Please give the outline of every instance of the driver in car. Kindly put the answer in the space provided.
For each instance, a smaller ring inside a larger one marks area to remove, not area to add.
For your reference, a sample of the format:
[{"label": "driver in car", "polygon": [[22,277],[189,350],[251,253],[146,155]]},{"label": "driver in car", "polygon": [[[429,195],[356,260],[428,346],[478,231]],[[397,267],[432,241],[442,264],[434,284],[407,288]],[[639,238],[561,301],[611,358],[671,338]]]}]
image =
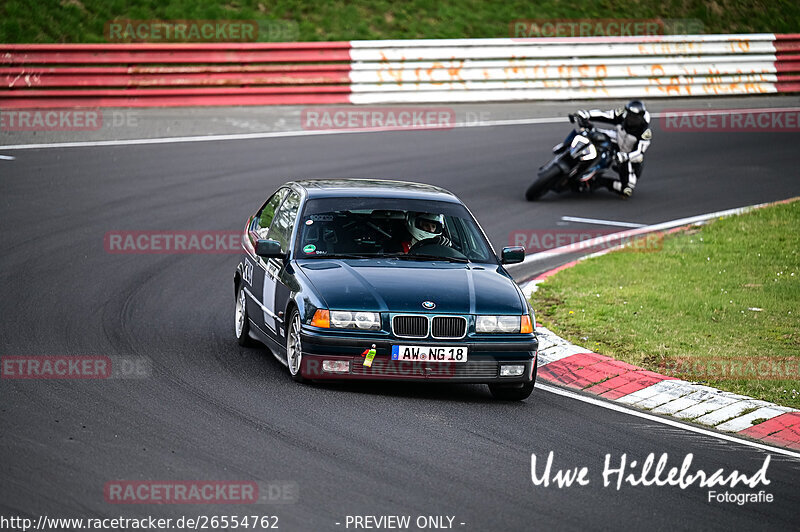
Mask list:
[{"label": "driver in car", "polygon": [[407,253],[418,244],[422,242],[426,244],[436,244],[446,246],[451,246],[451,241],[443,234],[444,222],[444,218],[442,214],[437,214],[418,212],[408,212],[406,216],[406,227],[409,233],[410,239],[402,242],[403,252]]}]

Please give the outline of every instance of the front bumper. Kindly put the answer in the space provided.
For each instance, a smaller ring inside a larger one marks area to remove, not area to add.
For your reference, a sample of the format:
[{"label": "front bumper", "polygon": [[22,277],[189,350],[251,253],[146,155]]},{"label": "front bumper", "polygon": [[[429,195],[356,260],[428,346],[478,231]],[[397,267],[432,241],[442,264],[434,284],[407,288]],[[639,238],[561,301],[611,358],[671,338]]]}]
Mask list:
[{"label": "front bumper", "polygon": [[[534,334],[522,340],[503,338],[477,338],[468,336],[460,340],[416,340],[395,338],[390,335],[363,335],[337,332],[332,334],[304,327],[300,334],[303,354],[302,372],[304,377],[311,379],[338,380],[354,380],[453,381],[468,383],[527,383],[534,379],[538,342]],[[391,345],[455,345],[468,347],[468,360],[464,363],[448,363],[425,361],[401,361],[391,360]],[[350,361],[349,373],[323,372],[322,360],[333,360]],[[500,366],[506,363],[524,364],[525,368],[521,376],[500,377]],[[371,367],[364,366],[364,351],[374,347],[377,352]]]}]

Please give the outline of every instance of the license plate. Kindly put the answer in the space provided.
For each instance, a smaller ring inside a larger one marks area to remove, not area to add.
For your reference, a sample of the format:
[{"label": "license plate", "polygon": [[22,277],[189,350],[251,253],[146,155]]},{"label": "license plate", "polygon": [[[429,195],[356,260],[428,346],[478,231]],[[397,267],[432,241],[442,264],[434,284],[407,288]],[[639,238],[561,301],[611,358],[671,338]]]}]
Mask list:
[{"label": "license plate", "polygon": [[392,360],[405,361],[424,361],[450,363],[463,363],[467,362],[467,347],[445,346],[414,346],[392,345]]}]

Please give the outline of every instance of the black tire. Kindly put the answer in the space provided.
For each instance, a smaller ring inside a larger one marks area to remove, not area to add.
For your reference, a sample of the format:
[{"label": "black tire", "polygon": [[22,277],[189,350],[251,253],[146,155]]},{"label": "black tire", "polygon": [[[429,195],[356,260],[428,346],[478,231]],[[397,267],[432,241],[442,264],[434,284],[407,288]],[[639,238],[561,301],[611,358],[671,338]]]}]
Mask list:
[{"label": "black tire", "polygon": [[527,201],[533,201],[539,198],[549,190],[555,180],[561,173],[561,169],[556,165],[552,165],[546,170],[539,173],[537,178],[529,187],[526,191],[525,196]]},{"label": "black tire", "polygon": [[534,382],[529,383],[507,384],[490,384],[489,388],[492,395],[495,399],[505,401],[521,401],[527,399],[531,394],[534,388]]},{"label": "black tire", "polygon": [[250,328],[249,323],[249,318],[247,313],[246,298],[247,297],[242,286],[240,286],[237,292],[235,304],[235,329],[234,331],[239,345],[247,347],[253,345],[253,341],[249,335]]},{"label": "black tire", "polygon": [[291,314],[290,320],[287,324],[286,331],[286,347],[287,365],[290,375],[295,382],[305,382],[306,380],[302,374],[302,345],[300,337],[300,317],[299,312],[296,308]]},{"label": "black tire", "polygon": [[489,388],[492,395],[495,399],[505,401],[521,401],[527,399],[531,394],[535,386],[538,370],[538,359],[534,368],[532,381],[528,383],[500,384],[490,384]]}]

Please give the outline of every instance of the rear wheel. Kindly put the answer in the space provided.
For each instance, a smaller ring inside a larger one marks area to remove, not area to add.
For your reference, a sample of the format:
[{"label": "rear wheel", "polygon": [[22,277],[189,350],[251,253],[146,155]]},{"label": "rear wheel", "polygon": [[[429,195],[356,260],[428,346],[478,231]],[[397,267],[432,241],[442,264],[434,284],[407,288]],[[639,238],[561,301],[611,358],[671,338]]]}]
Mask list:
[{"label": "rear wheel", "polygon": [[249,319],[247,314],[246,299],[246,295],[243,287],[240,286],[237,293],[235,309],[235,333],[238,343],[242,346],[249,346],[253,343],[249,336]]},{"label": "rear wheel", "polygon": [[526,200],[533,201],[539,198],[547,192],[556,178],[561,174],[561,169],[556,165],[551,165],[548,169],[539,173],[537,179],[530,185],[525,194]]},{"label": "rear wheel", "polygon": [[301,328],[301,323],[299,311],[295,310],[291,313],[291,318],[287,330],[287,343],[286,347],[287,355],[287,363],[290,374],[293,380],[297,382],[304,382],[305,380],[302,374],[302,347],[300,334]]}]

